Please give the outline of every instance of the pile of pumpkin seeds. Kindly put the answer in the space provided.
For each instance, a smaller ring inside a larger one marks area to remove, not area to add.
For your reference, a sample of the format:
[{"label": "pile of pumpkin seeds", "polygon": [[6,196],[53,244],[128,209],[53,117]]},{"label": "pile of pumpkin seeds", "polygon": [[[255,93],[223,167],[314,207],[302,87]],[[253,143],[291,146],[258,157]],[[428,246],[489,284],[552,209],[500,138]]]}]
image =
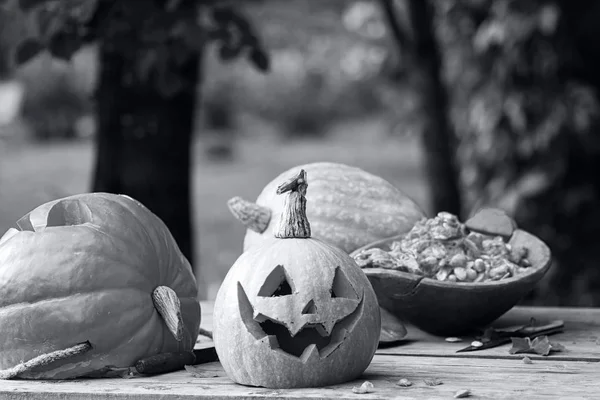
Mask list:
[{"label": "pile of pumpkin seeds", "polygon": [[433,218],[425,218],[415,224],[411,231],[399,241],[392,242],[389,251],[378,248],[364,250],[354,256],[356,262],[362,268],[384,268],[413,273],[442,281],[463,282],[479,282],[500,280],[519,275],[531,265],[527,258],[526,248],[514,248],[501,237],[470,231],[459,220],[457,216],[446,212],[440,212]]}]

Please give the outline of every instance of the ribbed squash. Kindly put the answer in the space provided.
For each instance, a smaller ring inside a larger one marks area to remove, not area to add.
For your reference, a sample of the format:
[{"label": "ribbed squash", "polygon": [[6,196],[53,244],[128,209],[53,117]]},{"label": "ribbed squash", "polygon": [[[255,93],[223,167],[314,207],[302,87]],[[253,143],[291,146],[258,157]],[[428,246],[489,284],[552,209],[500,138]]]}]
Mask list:
[{"label": "ribbed squash", "polygon": [[241,255],[229,271],[219,290],[214,307],[214,340],[217,353],[225,371],[232,380],[240,384],[275,388],[313,387],[336,384],[358,378],[368,366],[377,348],[381,327],[379,308],[374,291],[364,273],[349,255],[337,247],[318,239],[311,238],[311,227],[305,215],[306,174],[302,171],[296,177],[281,185],[280,192],[286,203],[279,226],[275,228],[273,236],[261,246],[254,247]]},{"label": "ribbed squash", "polygon": [[305,170],[311,178],[311,184],[306,196],[307,200],[307,216],[311,223],[313,237],[324,240],[350,253],[358,248],[378,240],[408,232],[416,222],[425,216],[421,208],[412,200],[398,189],[382,178],[355,167],[337,163],[319,162],[291,168],[278,176],[263,189],[254,204],[237,197],[232,198],[228,204],[231,211],[238,219],[248,227],[243,246],[244,251],[271,238],[273,234],[273,228],[277,223],[283,210],[284,199],[276,194],[277,186],[283,181],[290,179],[301,169]]},{"label": "ribbed squash", "polygon": [[[200,315],[196,282],[190,266],[164,223],[143,205],[127,196],[95,193],[72,196],[47,203],[36,208],[17,222],[18,229],[10,228],[0,240],[0,371],[0,377],[51,379],[71,378],[100,373],[106,367],[129,367],[142,358],[165,352],[192,351],[198,334]],[[34,368],[21,363],[45,356],[45,361],[36,360]]]}]

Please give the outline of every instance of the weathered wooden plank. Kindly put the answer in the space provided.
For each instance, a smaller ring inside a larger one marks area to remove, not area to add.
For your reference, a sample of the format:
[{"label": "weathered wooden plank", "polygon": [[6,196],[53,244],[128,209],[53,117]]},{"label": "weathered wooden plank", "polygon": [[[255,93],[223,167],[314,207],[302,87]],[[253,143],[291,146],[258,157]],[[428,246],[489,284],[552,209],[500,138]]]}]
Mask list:
[{"label": "weathered wooden plank", "polygon": [[[111,398],[122,400],[219,399],[248,399],[268,397],[278,399],[328,398],[335,399],[450,399],[457,390],[470,389],[474,398],[513,399],[597,399],[600,392],[600,363],[543,361],[526,364],[519,360],[509,360],[409,357],[378,355],[361,379],[350,383],[323,388],[286,390],[277,390],[248,387],[234,384],[227,378],[219,363],[213,363],[196,366],[196,373],[204,377],[193,376],[189,371],[184,371],[146,378],[85,380],[57,382],[5,381],[0,385],[0,399],[28,399],[33,398],[69,400]],[[374,384],[375,392],[361,395],[352,393],[352,387],[360,385],[366,379]],[[395,385],[401,377],[413,381],[413,386],[405,388]],[[425,381],[438,379],[443,384],[436,386],[428,386]]]},{"label": "weathered wooden plank", "polygon": [[[566,347],[566,351],[552,354],[550,358],[565,361],[579,360],[586,361],[600,361],[600,309],[586,308],[515,307],[499,319],[493,326],[502,327],[527,324],[533,316],[540,323],[559,319],[565,322],[564,333],[557,334],[550,337],[551,341],[559,342]],[[520,359],[523,355],[511,355],[507,352],[511,346],[510,344],[487,350],[468,353],[456,353],[457,350],[470,344],[472,337],[465,337],[463,342],[455,343],[447,343],[444,338],[431,335],[421,331],[415,327],[407,326],[408,334],[405,340],[398,346],[378,350],[378,354],[397,355],[443,357],[478,358],[497,358]],[[212,302],[202,302],[202,326],[208,329],[212,329]],[[529,355],[533,359],[549,358],[544,356]],[[198,339],[205,343],[210,341],[204,337]]]}]

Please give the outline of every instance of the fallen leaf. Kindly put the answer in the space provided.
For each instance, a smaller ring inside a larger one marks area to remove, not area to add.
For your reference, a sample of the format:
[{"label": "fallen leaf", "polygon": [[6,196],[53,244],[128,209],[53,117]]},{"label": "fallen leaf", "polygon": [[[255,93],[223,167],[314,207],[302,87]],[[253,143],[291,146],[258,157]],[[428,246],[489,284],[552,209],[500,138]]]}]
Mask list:
[{"label": "fallen leaf", "polygon": [[548,336],[535,337],[532,341],[529,337],[523,338],[513,337],[511,338],[512,346],[509,350],[510,354],[526,353],[547,356],[553,351],[564,351],[565,347],[558,343],[551,343],[548,338]]},{"label": "fallen leaf", "polygon": [[374,391],[374,386],[371,382],[367,381],[366,381],[359,387],[353,387],[352,390],[353,393],[360,394],[370,393]]},{"label": "fallen leaf", "polygon": [[524,356],[522,360],[523,360],[523,363],[527,364],[531,364],[533,363],[531,359],[527,356]]},{"label": "fallen leaf", "polygon": [[454,395],[454,398],[463,398],[470,397],[471,395],[471,391],[468,389],[458,390]]},{"label": "fallen leaf", "polygon": [[413,385],[413,383],[407,379],[405,378],[401,378],[396,384],[399,386],[404,387],[408,387]]},{"label": "fallen leaf", "polygon": [[197,378],[212,378],[217,377],[220,375],[219,374],[213,371],[208,371],[202,370],[198,367],[189,365],[185,365],[184,367],[186,371],[190,373],[193,376]]},{"label": "fallen leaf", "polygon": [[520,352],[527,352],[529,351],[531,347],[531,343],[529,338],[525,338],[511,337],[512,345],[512,346],[509,350],[510,355],[511,354],[517,354]]},{"label": "fallen leaf", "polygon": [[544,337],[538,337],[534,338],[531,342],[531,347],[536,354],[538,354],[546,356],[550,354],[551,349],[551,345],[549,340],[547,336],[542,336]]},{"label": "fallen leaf", "polygon": [[425,384],[429,386],[435,386],[442,385],[443,383],[442,381],[436,378],[432,378],[434,379],[428,379],[424,380]]}]

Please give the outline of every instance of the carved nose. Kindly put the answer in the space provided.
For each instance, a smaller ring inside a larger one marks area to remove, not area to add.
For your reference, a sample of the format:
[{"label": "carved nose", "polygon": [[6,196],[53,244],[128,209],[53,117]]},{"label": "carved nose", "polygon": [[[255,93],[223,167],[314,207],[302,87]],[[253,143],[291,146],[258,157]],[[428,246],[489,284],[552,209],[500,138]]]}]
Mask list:
[{"label": "carved nose", "polygon": [[302,311],[302,314],[316,314],[316,307],[314,301],[315,300],[310,300],[304,307]]}]

